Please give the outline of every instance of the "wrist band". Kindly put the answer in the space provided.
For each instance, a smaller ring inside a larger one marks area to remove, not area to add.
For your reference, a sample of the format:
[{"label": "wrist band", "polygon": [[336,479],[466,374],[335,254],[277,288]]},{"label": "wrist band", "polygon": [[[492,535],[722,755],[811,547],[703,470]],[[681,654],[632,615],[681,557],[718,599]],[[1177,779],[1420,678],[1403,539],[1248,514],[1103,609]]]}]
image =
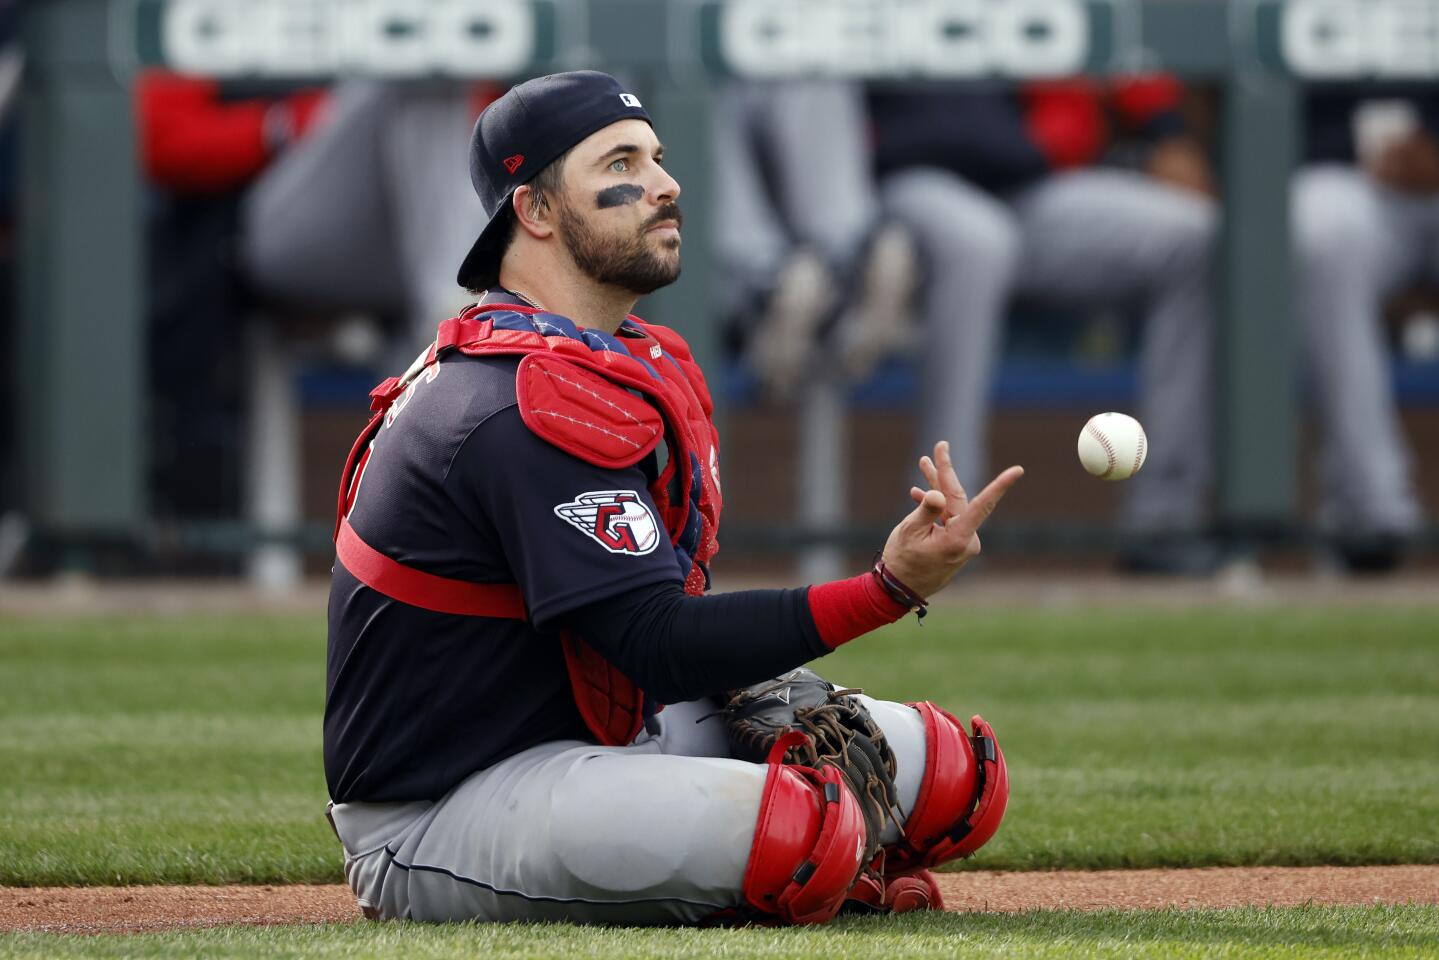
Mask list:
[{"label": "wrist band", "polygon": [[830,650],[882,626],[895,622],[909,612],[911,606],[893,598],[869,570],[851,578],[811,586],[808,591],[809,608],[822,642]]},{"label": "wrist band", "polygon": [[872,572],[886,592],[898,603],[914,611],[921,622],[927,612],[928,602],[891,572],[884,562],[882,554],[878,554]]}]

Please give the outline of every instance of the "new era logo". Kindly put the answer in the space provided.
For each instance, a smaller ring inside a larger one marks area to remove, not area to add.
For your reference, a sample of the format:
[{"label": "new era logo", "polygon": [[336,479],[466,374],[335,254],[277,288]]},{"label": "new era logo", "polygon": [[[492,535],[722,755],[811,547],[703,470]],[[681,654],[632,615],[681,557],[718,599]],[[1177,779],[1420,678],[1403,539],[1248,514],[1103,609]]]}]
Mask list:
[{"label": "new era logo", "polygon": [[640,100],[634,95],[622,92],[619,96],[623,104],[628,107],[637,108],[643,108]]},{"label": "new era logo", "polygon": [[504,159],[503,163],[508,172],[513,175],[520,167],[523,163],[525,159],[524,155],[516,154]]}]

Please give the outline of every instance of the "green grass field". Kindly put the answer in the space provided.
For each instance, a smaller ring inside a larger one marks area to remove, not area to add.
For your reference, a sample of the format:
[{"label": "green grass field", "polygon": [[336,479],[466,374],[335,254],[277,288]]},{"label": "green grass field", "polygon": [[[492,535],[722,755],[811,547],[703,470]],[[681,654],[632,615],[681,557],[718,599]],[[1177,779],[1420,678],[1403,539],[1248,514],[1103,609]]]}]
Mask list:
[{"label": "green grass field", "polygon": [[35,934],[0,936],[0,958],[190,958],[266,957],[347,958],[385,957],[428,958],[471,957],[499,960],[552,957],[641,960],[668,960],[675,957],[733,960],[824,957],[851,960],[902,960],[956,956],[1018,960],[1081,960],[1124,957],[1203,958],[1262,958],[1274,960],[1329,958],[1431,958],[1439,953],[1439,907],[1377,907],[1274,910],[1178,911],[937,915],[840,920],[824,928],[797,930],[666,930],[578,928],[564,925],[479,925],[351,924],[322,927],[229,928],[120,937],[88,937]]},{"label": "green grass field", "polygon": [[[1439,855],[1439,614],[1432,609],[961,612],[950,608],[849,645],[819,666],[831,678],[891,699],[930,698],[957,712],[983,712],[998,731],[1012,770],[1013,796],[1005,827],[969,866],[1029,869],[1245,864],[1436,863]],[[324,624],[317,618],[124,619],[0,619],[0,885],[338,881],[339,851],[321,815],[325,798],[319,746],[324,674]],[[1161,955],[1317,955],[1362,946],[1394,955],[1439,954],[1439,914],[1428,908],[1150,914],[1116,925],[1101,915],[1039,914],[1017,917],[919,918],[876,927],[854,922],[831,931],[725,933],[724,956],[803,955],[840,936],[855,956],[931,956],[936,937],[957,938],[976,956],[1108,956],[1147,943]],[[418,957],[462,949],[484,955],[670,955],[699,934],[525,928],[528,932],[357,928],[228,930],[125,939],[144,955],[285,953],[317,956],[386,953],[389,938],[403,936]],[[23,935],[0,939],[0,955],[106,955],[108,939],[73,940]]]}]

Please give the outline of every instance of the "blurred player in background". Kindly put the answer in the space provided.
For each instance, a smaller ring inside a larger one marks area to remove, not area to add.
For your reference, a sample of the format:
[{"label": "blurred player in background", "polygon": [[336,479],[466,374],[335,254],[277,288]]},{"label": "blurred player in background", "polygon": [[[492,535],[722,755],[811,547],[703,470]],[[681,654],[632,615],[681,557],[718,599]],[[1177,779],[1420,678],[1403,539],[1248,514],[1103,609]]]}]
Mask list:
[{"label": "blurred player in background", "polygon": [[461,154],[474,115],[499,92],[490,86],[345,80],[329,88],[302,88],[280,93],[273,84],[216,81],[151,70],[137,77],[136,103],[143,167],[156,190],[150,203],[149,264],[154,505],[161,516],[233,515],[240,507],[246,372],[233,359],[243,353],[246,315],[256,297],[285,316],[308,311],[405,318],[392,355],[408,358],[430,334],[434,316],[452,313],[465,299],[447,264],[462,254],[484,218],[454,157]]},{"label": "blurred player in background", "polygon": [[152,510],[163,519],[233,515],[241,510],[247,371],[235,358],[244,356],[249,300],[237,261],[241,206],[247,191],[279,155],[308,133],[324,110],[328,93],[319,87],[284,94],[151,69],[136,77],[134,96],[141,165],[149,185],[146,208],[146,316],[148,343],[150,490]]},{"label": "blurred player in background", "polygon": [[1439,282],[1439,96],[1431,87],[1319,88],[1307,94],[1305,166],[1295,177],[1291,201],[1295,270],[1293,278],[1295,308],[1320,435],[1320,526],[1331,535],[1340,561],[1349,571],[1380,572],[1397,566],[1405,541],[1419,528],[1422,518],[1409,449],[1401,428],[1389,372],[1389,352],[1381,320],[1385,300],[1412,284]]},{"label": "blurred player in background", "polygon": [[[1003,318],[1011,298],[1133,305],[1144,316],[1138,413],[1153,440],[1145,468],[1128,489],[1123,518],[1131,530],[1178,536],[1134,551],[1126,560],[1138,571],[1204,573],[1218,561],[1215,549],[1192,538],[1205,521],[1210,474],[1211,339],[1213,335],[1210,268],[1217,223],[1210,168],[1202,151],[1186,132],[1178,83],[1155,75],[1107,85],[1087,80],[1011,85],[884,84],[871,89],[870,106],[883,210],[912,231],[919,245],[925,277],[920,308],[925,331],[923,434],[950,437],[965,482],[983,475],[990,389],[1001,346]],[[1122,131],[1150,144],[1140,171],[1100,167],[1107,149]]]},{"label": "blurred player in background", "polygon": [[713,172],[717,200],[714,213],[717,257],[726,277],[724,309],[746,344],[749,364],[774,398],[788,398],[809,378],[837,373],[850,377],[864,377],[877,359],[901,345],[914,279],[914,250],[906,230],[883,219],[873,172],[868,122],[861,85],[839,80],[803,80],[779,82],[735,81],[718,91],[714,100]]},{"label": "blurred player in background", "polygon": [[263,295],[284,301],[364,307],[369,304],[395,305],[406,319],[405,356],[431,336],[435,316],[452,314],[465,300],[448,265],[462,255],[484,220],[483,212],[468,191],[463,169],[453,158],[463,155],[472,119],[498,92],[488,86],[346,80],[334,86],[324,121],[277,157],[247,194],[242,217],[242,262],[249,278]]},{"label": "blurred player in background", "polygon": [[243,189],[235,239],[238,268],[259,295],[292,306],[402,313],[417,344],[427,337],[434,315],[453,312],[464,300],[451,272],[435,265],[461,256],[484,217],[477,204],[459,193],[467,184],[451,158],[462,153],[472,118],[498,93],[490,86],[345,80],[328,90],[303,90],[283,96],[236,95],[215,81],[150,71],[139,79],[138,94],[145,167],[153,181],[189,197]]}]

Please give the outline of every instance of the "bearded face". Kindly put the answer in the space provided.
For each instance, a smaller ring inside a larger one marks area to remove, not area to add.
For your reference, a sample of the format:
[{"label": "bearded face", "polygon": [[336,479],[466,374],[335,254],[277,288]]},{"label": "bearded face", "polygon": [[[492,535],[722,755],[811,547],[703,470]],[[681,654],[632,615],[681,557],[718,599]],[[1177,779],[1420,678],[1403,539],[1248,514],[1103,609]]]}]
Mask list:
[{"label": "bearded face", "polygon": [[615,216],[621,206],[627,210],[639,210],[635,203],[615,204],[608,208],[597,202],[593,211],[581,209],[568,199],[558,208],[559,224],[566,249],[580,270],[597,283],[617,287],[641,297],[676,281],[681,271],[679,248],[681,244],[679,232],[683,217],[677,202],[669,201],[636,224],[634,217]]}]

